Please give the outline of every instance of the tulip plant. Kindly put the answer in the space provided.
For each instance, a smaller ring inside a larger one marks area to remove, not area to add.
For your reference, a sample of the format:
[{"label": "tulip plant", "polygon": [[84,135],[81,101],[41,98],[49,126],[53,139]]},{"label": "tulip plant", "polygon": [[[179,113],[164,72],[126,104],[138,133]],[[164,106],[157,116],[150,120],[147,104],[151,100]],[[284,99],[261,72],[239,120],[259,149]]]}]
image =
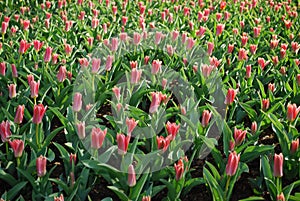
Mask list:
[{"label": "tulip plant", "polygon": [[159,1],[147,0],[134,1],[126,0],[61,0],[27,1],[16,0],[12,1],[0,1],[0,22],[1,26],[0,53],[0,200],[44,200],[48,201],[79,200],[133,200],[137,201],[166,200],[300,200],[299,132],[300,128],[300,38],[299,1],[285,0],[230,0],[209,1],[199,0],[163,0]]}]

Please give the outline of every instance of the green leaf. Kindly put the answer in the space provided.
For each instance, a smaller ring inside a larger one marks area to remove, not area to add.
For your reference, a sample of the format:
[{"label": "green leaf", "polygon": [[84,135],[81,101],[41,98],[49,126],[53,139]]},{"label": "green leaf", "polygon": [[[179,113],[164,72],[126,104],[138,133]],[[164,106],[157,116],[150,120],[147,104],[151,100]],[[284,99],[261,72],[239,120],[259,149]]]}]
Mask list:
[{"label": "green leaf", "polygon": [[262,197],[253,196],[245,199],[241,199],[240,201],[253,201],[264,200],[266,200]]},{"label": "green leaf", "polygon": [[120,199],[125,201],[130,200],[125,193],[121,190],[114,186],[108,186],[107,188],[111,189],[113,192],[117,194],[117,195]]},{"label": "green leaf", "polygon": [[101,200],[102,201],[112,201],[114,200],[110,197],[107,197]]},{"label": "green leaf", "polygon": [[270,151],[274,151],[274,146],[272,145],[257,145],[255,146],[248,146],[244,151],[241,156],[241,161],[246,163],[251,161]]},{"label": "green leaf", "polygon": [[137,200],[138,199],[143,188],[148,177],[148,174],[145,174],[140,178],[139,179],[135,186],[133,187],[131,192],[130,193],[129,197],[134,200]]},{"label": "green leaf", "polygon": [[60,108],[48,107],[48,109],[54,113],[65,127],[68,123],[68,121],[66,117],[62,114],[61,113],[58,109]]},{"label": "green leaf", "polygon": [[250,119],[252,120],[256,119],[257,115],[256,111],[253,109],[252,108],[252,107],[245,103],[239,102],[239,104],[244,110],[245,111],[246,111]]},{"label": "green leaf", "polygon": [[43,146],[44,147],[48,147],[51,141],[56,135],[58,133],[63,129],[64,129],[64,126],[57,128],[50,133],[50,135],[48,135],[44,141]]},{"label": "green leaf", "polygon": [[26,181],[22,181],[24,182],[21,182],[17,184],[7,192],[7,198],[5,199],[9,200],[13,200],[14,198],[24,186],[27,186],[25,185],[29,182]]},{"label": "green leaf", "polygon": [[223,200],[224,193],[218,182],[216,180],[211,174],[205,166],[203,169],[203,176],[206,182],[209,186],[213,196],[214,200],[223,201],[224,199]]},{"label": "green leaf", "polygon": [[183,191],[183,195],[185,195],[190,192],[193,187],[203,184],[205,184],[205,180],[204,179],[199,177],[200,178],[193,178],[189,179],[185,182]]},{"label": "green leaf", "polygon": [[30,183],[34,189],[36,189],[36,185],[34,177],[30,175],[30,173],[22,169],[18,168],[17,167],[18,172],[20,172]]},{"label": "green leaf", "polygon": [[3,180],[11,186],[13,186],[17,184],[17,180],[11,175],[7,173],[2,169],[0,169],[0,179],[1,179]]},{"label": "green leaf", "polygon": [[266,94],[264,88],[264,86],[261,81],[257,78],[258,79],[256,79],[259,86],[260,91],[262,96],[262,98],[266,98]]}]

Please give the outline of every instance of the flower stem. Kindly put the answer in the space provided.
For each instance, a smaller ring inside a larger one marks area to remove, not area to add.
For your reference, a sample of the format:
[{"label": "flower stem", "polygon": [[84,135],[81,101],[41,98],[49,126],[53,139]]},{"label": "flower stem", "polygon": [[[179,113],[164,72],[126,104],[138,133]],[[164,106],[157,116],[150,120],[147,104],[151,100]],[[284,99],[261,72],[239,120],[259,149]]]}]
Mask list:
[{"label": "flower stem", "polygon": [[228,178],[226,184],[224,196],[224,200],[226,200],[229,186],[231,178],[231,176],[228,176]]},{"label": "flower stem", "polygon": [[39,129],[39,124],[36,124],[36,143],[38,147],[38,149],[40,149],[39,136],[38,138],[39,131],[38,133]]},{"label": "flower stem", "polygon": [[20,165],[20,157],[18,157],[17,159],[16,157],[17,163],[17,167],[21,166]]},{"label": "flower stem", "polygon": [[8,140],[6,143],[6,151],[7,157],[9,152],[8,149]]}]

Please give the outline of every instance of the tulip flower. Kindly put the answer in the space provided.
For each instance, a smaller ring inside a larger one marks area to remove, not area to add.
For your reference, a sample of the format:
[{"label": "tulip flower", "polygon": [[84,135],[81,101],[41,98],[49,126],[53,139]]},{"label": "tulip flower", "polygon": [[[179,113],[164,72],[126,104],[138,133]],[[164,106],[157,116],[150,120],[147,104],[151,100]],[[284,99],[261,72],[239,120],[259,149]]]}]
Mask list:
[{"label": "tulip flower", "polygon": [[101,148],[102,145],[104,140],[107,133],[107,129],[103,130],[102,130],[99,128],[92,128],[91,137],[91,148],[96,149],[96,150],[100,148]]},{"label": "tulip flower", "polygon": [[63,82],[66,78],[66,73],[67,71],[65,66],[61,66],[59,69],[57,76],[58,82]]},{"label": "tulip flower", "polygon": [[40,81],[36,82],[37,81],[31,81],[30,85],[31,97],[32,98],[37,98],[38,96],[39,89],[40,83]]},{"label": "tulip flower", "polygon": [[47,169],[46,171],[47,158],[41,155],[41,156],[36,159],[36,163],[37,175],[39,177],[43,177],[46,173]]},{"label": "tulip flower", "polygon": [[136,174],[134,168],[132,164],[130,164],[128,168],[128,186],[131,187],[135,186],[136,184]]},{"label": "tulip flower", "polygon": [[274,157],[274,164],[273,175],[276,177],[282,177],[283,175],[283,157],[282,153],[278,154],[275,154]]},{"label": "tulip flower", "polygon": [[106,61],[106,68],[105,66],[106,71],[110,71],[111,70],[114,57],[112,55],[108,55]]},{"label": "tulip flower", "polygon": [[20,54],[24,54],[31,45],[31,44],[26,42],[25,40],[21,40],[20,43],[19,52]]},{"label": "tulip flower", "polygon": [[212,112],[207,111],[209,110],[204,110],[202,114],[202,122],[201,123],[203,127],[204,127],[208,126],[210,119],[212,115]]},{"label": "tulip flower", "polygon": [[2,123],[0,125],[0,133],[2,142],[8,142],[9,138],[11,135],[10,125],[9,121],[2,121]]},{"label": "tulip flower", "polygon": [[131,136],[129,135],[125,136],[124,134],[117,134],[117,138],[118,150],[118,154],[123,155],[125,155],[127,152],[128,147],[130,140]]},{"label": "tulip flower", "polygon": [[54,201],[64,201],[64,197],[62,193],[59,197],[54,196]]},{"label": "tulip flower", "polygon": [[180,125],[175,124],[177,123],[171,123],[168,121],[166,125],[166,128],[169,136],[170,134],[172,137],[172,139],[176,139],[175,138],[179,130],[180,126]]},{"label": "tulip flower", "polygon": [[11,99],[15,97],[16,97],[16,85],[14,84],[10,84],[8,87],[9,94],[9,98]]},{"label": "tulip flower", "polygon": [[112,38],[111,41],[111,51],[115,52],[116,50],[117,52],[118,46],[118,38]]},{"label": "tulip flower", "polygon": [[281,194],[277,195],[276,200],[277,201],[285,201],[285,198],[283,193],[281,191]]},{"label": "tulip flower", "polygon": [[296,151],[297,153],[297,151],[299,147],[299,138],[297,139],[292,141],[291,143],[290,150],[291,154],[294,154]]},{"label": "tulip flower", "polygon": [[207,54],[210,55],[211,55],[214,49],[214,43],[210,42],[207,42],[207,46],[208,50],[207,48]]},{"label": "tulip flower", "polygon": [[262,102],[262,110],[266,111],[269,107],[270,103],[269,99],[263,99]]},{"label": "tulip flower", "polygon": [[235,141],[234,140],[230,140],[229,145],[229,149],[230,151],[234,151],[235,145]]},{"label": "tulip flower", "polygon": [[28,20],[23,20],[22,27],[23,25],[23,30],[27,31],[28,30],[30,25],[30,21]]},{"label": "tulip flower", "polygon": [[275,84],[269,83],[268,86],[268,90],[272,92],[273,93],[275,89]]},{"label": "tulip flower", "polygon": [[9,141],[9,143],[13,150],[15,158],[20,158],[22,155],[24,148],[24,141],[17,139],[16,139],[12,141]]},{"label": "tulip flower", "polygon": [[254,122],[252,122],[251,127],[251,133],[254,134],[256,133],[257,129],[257,124],[254,120]]},{"label": "tulip flower", "polygon": [[44,62],[47,62],[45,63],[50,62],[52,53],[52,48],[51,47],[47,47],[45,53],[44,58]]},{"label": "tulip flower", "polygon": [[82,106],[82,94],[78,92],[74,94],[73,110],[75,112],[79,112],[81,110]]},{"label": "tulip flower", "polygon": [[42,120],[47,108],[47,105],[45,108],[43,104],[37,104],[39,105],[34,105],[33,116],[32,122],[35,124],[39,124],[43,121]]},{"label": "tulip flower", "polygon": [[86,134],[85,133],[85,122],[79,122],[76,124],[77,130],[77,131],[79,139],[81,139],[81,140],[85,138]]},{"label": "tulip flower", "polygon": [[235,174],[237,170],[240,158],[240,155],[236,155],[238,154],[234,151],[229,154],[228,161],[226,167],[226,173],[228,176],[232,176],[235,175]]},{"label": "tulip flower", "polygon": [[246,136],[247,132],[246,130],[242,131],[244,130],[237,129],[236,126],[234,130],[234,135],[235,143],[237,146],[241,144],[244,140]]},{"label": "tulip flower", "polygon": [[241,45],[244,46],[245,46],[248,40],[248,37],[245,35],[244,34],[241,38]]},{"label": "tulip flower", "polygon": [[250,46],[250,50],[251,54],[255,55],[253,54],[255,54],[257,49],[257,45],[251,44]]},{"label": "tulip flower", "polygon": [[[11,71],[12,69],[12,76],[13,78],[17,78],[18,76],[18,72],[15,64],[11,64],[11,69],[12,67]],[[0,69],[0,71],[1,71],[1,70]]]},{"label": "tulip flower", "polygon": [[156,137],[157,143],[157,148],[159,149],[163,149],[163,151],[164,153],[167,149],[172,139],[172,137],[173,136],[169,135],[165,138],[162,136],[158,136]]},{"label": "tulip flower", "polygon": [[136,46],[137,45],[141,42],[141,35],[138,33],[134,32],[133,37],[133,42]]},{"label": "tulip flower", "polygon": [[136,68],[138,64],[138,62],[136,61],[130,61],[130,67],[132,68]]},{"label": "tulip flower", "polygon": [[17,124],[21,124],[23,120],[25,106],[23,105],[19,105],[16,110],[16,114],[14,120],[15,123]]},{"label": "tulip flower", "polygon": [[152,99],[149,111],[150,113],[154,113],[158,111],[157,110],[161,102],[161,94],[157,92],[152,92],[151,95]]},{"label": "tulip flower", "polygon": [[187,49],[190,50],[192,49],[195,44],[196,40],[192,39],[194,38],[189,37],[187,40]]},{"label": "tulip flower", "polygon": [[133,68],[131,71],[131,84],[136,84],[140,81],[141,73],[142,75],[142,70],[137,70],[137,68]]},{"label": "tulip flower", "polygon": [[29,86],[33,80],[34,82],[34,76],[32,74],[28,74],[30,75],[27,75],[27,79]]},{"label": "tulip flower", "polygon": [[246,68],[246,78],[248,78],[248,80],[251,76],[251,65],[247,65]]},{"label": "tulip flower", "polygon": [[160,43],[163,36],[162,32],[156,32],[155,34],[155,38],[154,43],[157,45]]},{"label": "tulip flower", "polygon": [[0,65],[0,74],[4,76],[5,76],[6,72],[6,63],[5,62],[1,62]]},{"label": "tulip flower", "polygon": [[231,88],[230,89],[229,88],[226,96],[224,104],[225,103],[227,105],[231,105],[233,102],[237,93],[237,90],[235,90]]},{"label": "tulip flower", "polygon": [[258,63],[262,69],[263,71],[265,67],[267,64],[268,66],[269,61],[265,62],[264,58],[258,58]]},{"label": "tulip flower", "polygon": [[161,65],[162,61],[156,60],[155,59],[152,63],[152,68],[151,72],[152,74],[156,74],[161,71]]},{"label": "tulip flower", "polygon": [[7,30],[8,24],[7,22],[2,22],[2,27],[1,31],[3,35],[5,34]]},{"label": "tulip flower", "polygon": [[41,47],[42,49],[43,43],[44,42],[41,42],[38,40],[34,40],[33,42],[35,51],[37,52],[40,51]]},{"label": "tulip flower", "polygon": [[238,58],[239,61],[247,60],[248,58],[247,54],[247,50],[246,50],[243,48],[242,47],[239,51]]},{"label": "tulip flower", "polygon": [[127,131],[127,135],[131,135],[132,131],[133,131],[137,124],[137,120],[136,122],[135,119],[131,118],[132,119],[126,118]]},{"label": "tulip flower", "polygon": [[142,201],[151,201],[151,196],[143,196],[142,199]]},{"label": "tulip flower", "polygon": [[73,50],[73,46],[72,46],[68,44],[64,44],[64,49],[67,56],[70,56],[71,55]]},{"label": "tulip flower", "polygon": [[225,25],[223,24],[218,24],[216,28],[216,36],[217,36],[221,35],[225,28]]},{"label": "tulip flower", "polygon": [[230,53],[232,53],[234,49],[234,44],[228,44],[228,48],[227,52]]},{"label": "tulip flower", "polygon": [[184,164],[182,159],[179,159],[178,163],[176,164],[175,162],[174,166],[175,172],[175,177],[176,181],[178,181],[183,177],[184,171]]},{"label": "tulip flower", "polygon": [[92,61],[92,68],[91,73],[93,74],[97,74],[100,68],[101,63],[101,59],[99,58],[93,58]]},{"label": "tulip flower", "polygon": [[291,122],[293,122],[296,118],[300,110],[300,105],[297,109],[297,105],[295,104],[288,104],[287,109],[287,120]]}]

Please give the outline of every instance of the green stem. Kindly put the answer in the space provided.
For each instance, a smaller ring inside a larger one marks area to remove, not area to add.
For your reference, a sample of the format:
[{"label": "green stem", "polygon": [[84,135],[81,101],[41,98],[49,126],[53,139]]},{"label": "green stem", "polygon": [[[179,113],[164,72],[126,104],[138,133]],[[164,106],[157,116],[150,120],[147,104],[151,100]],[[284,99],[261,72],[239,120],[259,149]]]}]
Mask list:
[{"label": "green stem", "polygon": [[40,149],[39,136],[38,138],[39,132],[38,133],[39,129],[39,124],[36,124],[36,143],[38,147],[38,149]]},{"label": "green stem", "polygon": [[282,192],[281,179],[280,177],[276,177],[276,186],[279,194]]},{"label": "green stem", "polygon": [[17,159],[16,157],[17,163],[17,167],[21,166],[20,165],[20,157],[18,157]]},{"label": "green stem", "polygon": [[226,184],[224,196],[224,200],[226,200],[229,186],[231,178],[231,176],[228,176],[228,178]]},{"label": "green stem", "polygon": [[8,141],[4,144],[6,144],[6,151],[7,157],[9,152],[8,145]]},{"label": "green stem", "polygon": [[98,149],[95,149],[94,152],[94,158],[97,159],[98,155]]},{"label": "green stem", "polygon": [[36,97],[34,97],[34,105],[38,105],[36,103]]},{"label": "green stem", "polygon": [[2,41],[4,45],[4,33],[2,33]]}]

